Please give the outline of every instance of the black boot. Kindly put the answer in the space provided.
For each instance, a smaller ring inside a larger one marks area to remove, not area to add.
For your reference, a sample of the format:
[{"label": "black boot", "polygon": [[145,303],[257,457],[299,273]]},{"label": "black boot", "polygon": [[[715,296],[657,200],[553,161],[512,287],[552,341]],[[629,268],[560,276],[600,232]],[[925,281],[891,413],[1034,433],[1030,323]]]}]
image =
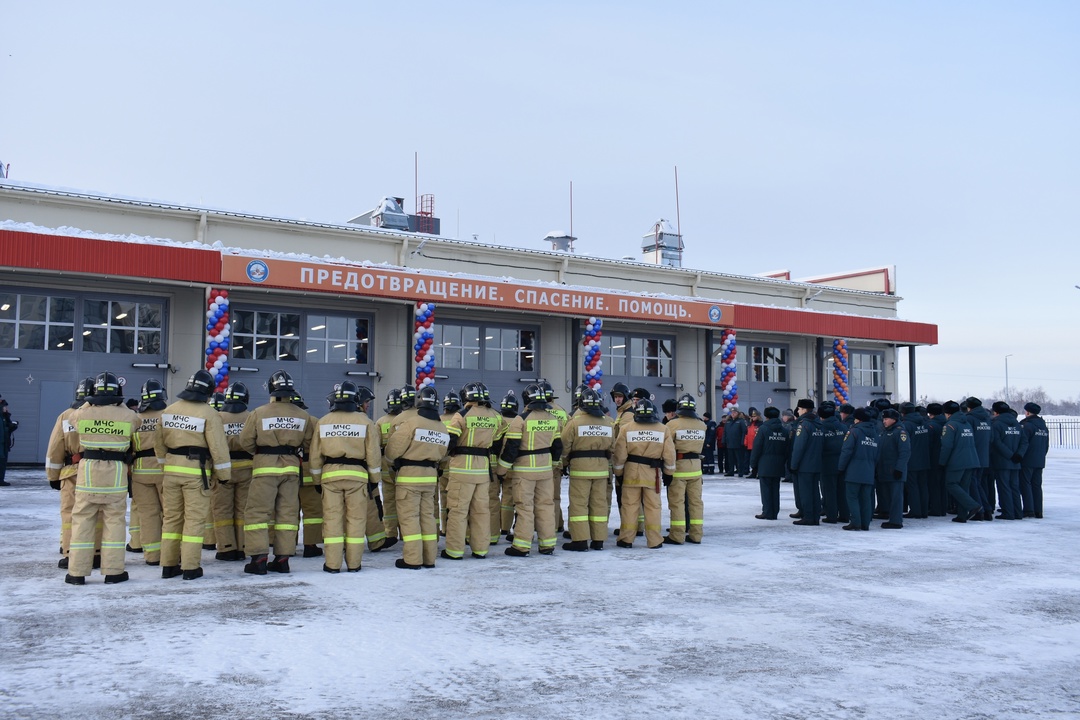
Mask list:
[{"label": "black boot", "polygon": [[505,549],[505,555],[513,557],[526,557],[530,554],[528,551],[524,551],[512,546]]},{"label": "black boot", "polygon": [[137,548],[133,548],[130,544],[127,544],[125,548],[127,552],[142,554],[144,552],[142,547]]},{"label": "black boot", "polygon": [[604,549],[604,541],[591,541],[589,545],[589,549],[595,551]]},{"label": "black boot", "polygon": [[395,562],[395,567],[402,569],[418,570],[421,569],[421,565],[415,565],[407,563],[404,559],[399,558]]},{"label": "black boot", "polygon": [[573,541],[569,543],[564,543],[562,546],[563,549],[568,551],[583,552],[588,551],[588,541],[580,540],[582,541]]},{"label": "black boot", "polygon": [[251,556],[251,561],[245,565],[244,570],[246,574],[263,575],[267,575],[267,554],[259,554]]},{"label": "black boot", "polygon": [[129,575],[127,571],[123,571],[122,573],[113,575],[106,575],[104,581],[105,584],[114,584],[124,582],[129,580]]},{"label": "black boot", "polygon": [[80,576],[73,576],[68,573],[65,577],[65,583],[76,585],[85,585],[85,578]]},{"label": "black boot", "polygon": [[216,545],[212,543],[203,543],[202,545],[202,549],[205,550],[216,550]]},{"label": "black boot", "polygon": [[664,536],[663,541],[664,544],[682,545],[684,543],[673,540],[670,536]]},{"label": "black boot", "polygon": [[537,551],[542,555],[547,555],[549,556],[554,554],[555,547],[542,547]]},{"label": "black boot", "polygon": [[632,548],[633,546],[632,542],[625,542],[619,539],[616,544],[618,548]]},{"label": "black boot", "polygon": [[69,564],[69,558],[66,557],[59,559],[57,567],[60,569],[67,569]]},{"label": "black boot", "polygon": [[325,562],[322,568],[324,572],[332,574],[339,574],[341,569],[337,568],[330,568]]},{"label": "black boot", "polygon": [[461,556],[453,556],[447,553],[447,552],[444,548],[440,553],[439,557],[449,560],[461,560],[464,558]]},{"label": "black boot", "polygon": [[572,539],[572,534],[568,531],[563,531],[562,535],[564,539]]},{"label": "black boot", "polygon": [[182,571],[179,565],[172,566],[163,566],[161,576],[163,579],[167,579],[182,575]]},{"label": "black boot", "polygon": [[274,560],[267,564],[267,571],[272,571],[284,574],[290,574],[289,561],[289,556],[275,556]]},{"label": "black boot", "polygon": [[317,545],[304,545],[303,558],[318,557],[323,555],[323,550]]},{"label": "black boot", "polygon": [[215,559],[221,561],[230,561],[234,560],[234,551],[225,551],[221,552],[217,552],[215,555]]},{"label": "black boot", "polygon": [[200,567],[197,568],[183,571],[183,580],[192,580],[197,579],[203,577],[203,569]]}]

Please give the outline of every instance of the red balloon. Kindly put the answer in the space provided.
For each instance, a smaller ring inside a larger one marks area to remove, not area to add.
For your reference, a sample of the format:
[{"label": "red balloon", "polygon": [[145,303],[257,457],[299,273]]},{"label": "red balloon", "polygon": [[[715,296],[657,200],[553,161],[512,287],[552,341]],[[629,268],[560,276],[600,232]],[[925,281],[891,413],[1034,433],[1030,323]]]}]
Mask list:
[{"label": "red balloon", "polygon": [[220,290],[219,293],[220,297],[224,297],[227,298],[228,296],[228,291],[226,290]]}]

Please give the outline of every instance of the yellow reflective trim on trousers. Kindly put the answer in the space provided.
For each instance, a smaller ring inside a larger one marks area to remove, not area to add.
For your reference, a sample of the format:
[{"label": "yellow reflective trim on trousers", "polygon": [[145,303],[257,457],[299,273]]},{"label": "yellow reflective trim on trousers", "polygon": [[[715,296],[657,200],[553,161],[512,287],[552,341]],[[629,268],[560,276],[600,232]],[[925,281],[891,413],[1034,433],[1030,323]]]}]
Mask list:
[{"label": "yellow reflective trim on trousers", "polygon": [[282,524],[274,523],[274,530],[291,530],[298,531],[300,526],[293,524]]},{"label": "yellow reflective trim on trousers", "polygon": [[519,540],[519,538],[515,536],[515,538],[513,542],[513,546],[527,551],[531,549],[531,539],[527,542],[524,540]]},{"label": "yellow reflective trim on trousers", "polygon": [[571,479],[606,479],[610,476],[610,472],[606,470],[598,471],[580,471],[571,469],[569,474]]},{"label": "yellow reflective trim on trousers", "polygon": [[669,524],[673,527],[684,527],[686,526],[686,522],[684,521],[671,520]]},{"label": "yellow reflective trim on trousers", "polygon": [[181,540],[182,536],[180,533],[170,533],[162,532],[162,540]]},{"label": "yellow reflective trim on trousers", "polygon": [[363,545],[366,540],[364,537],[356,538],[350,537],[346,537],[344,542],[348,545],[357,545],[355,544]]},{"label": "yellow reflective trim on trousers", "polygon": [[703,525],[703,519],[692,519],[689,521],[691,525]]},{"label": "yellow reflective trim on trousers", "polygon": [[80,550],[89,549],[93,549],[96,545],[93,543],[69,543],[69,551],[78,549]]},{"label": "yellow reflective trim on trousers", "polygon": [[423,484],[436,484],[437,478],[436,476],[404,477],[400,475],[396,479],[397,484],[408,484],[412,485]]},{"label": "yellow reflective trim on trousers", "polygon": [[331,544],[343,544],[345,540],[343,536],[341,537],[324,537],[323,542],[324,546]]},{"label": "yellow reflective trim on trousers", "polygon": [[403,535],[402,540],[404,542],[411,542],[418,541],[422,540],[423,537],[420,533],[415,535]]},{"label": "yellow reflective trim on trousers", "polygon": [[568,518],[569,522],[585,522],[589,520],[589,516],[587,515],[585,516],[571,516]]},{"label": "yellow reflective trim on trousers", "polygon": [[269,527],[268,523],[257,523],[255,524],[245,524],[243,527],[244,531],[265,530]]},{"label": "yellow reflective trim on trousers", "polygon": [[310,525],[323,524],[323,518],[309,518],[305,517],[302,521],[304,526]]},{"label": "yellow reflective trim on trousers", "polygon": [[366,480],[369,477],[367,472],[362,470],[336,470],[322,473],[322,479],[324,482],[329,479],[340,477],[346,477],[362,479]]},{"label": "yellow reflective trim on trousers", "polygon": [[102,542],[100,546],[104,549],[118,549],[126,547],[126,543],[122,541],[120,542]]},{"label": "yellow reflective trim on trousers", "polygon": [[539,540],[539,547],[554,547],[556,543],[556,538],[547,538]]},{"label": "yellow reflective trim on trousers", "polygon": [[195,468],[183,466],[169,465],[164,465],[162,472],[166,474],[170,473],[177,474],[197,476],[201,476],[203,472],[201,468],[195,467]]},{"label": "yellow reflective trim on trousers", "polygon": [[381,541],[386,539],[386,535],[385,532],[380,532],[375,534],[367,536],[367,540],[368,544],[370,544]]},{"label": "yellow reflective trim on trousers", "polygon": [[421,537],[422,540],[426,542],[429,541],[438,541],[438,534],[423,534]]},{"label": "yellow reflective trim on trousers", "polygon": [[590,522],[602,522],[606,523],[610,517],[607,516],[590,516],[589,519]]},{"label": "yellow reflective trim on trousers", "polygon": [[696,478],[701,476],[703,474],[699,471],[695,472],[676,472],[671,475],[675,478]]},{"label": "yellow reflective trim on trousers", "polygon": [[273,467],[253,468],[252,473],[253,477],[267,475],[299,475],[300,469],[297,465],[283,468]]},{"label": "yellow reflective trim on trousers", "polygon": [[160,541],[155,543],[145,543],[143,546],[144,551],[149,552],[159,551],[161,546]]},{"label": "yellow reflective trim on trousers", "polygon": [[234,525],[234,520],[230,518],[231,519],[218,521],[214,523],[214,527],[229,527]]},{"label": "yellow reflective trim on trousers", "polygon": [[463,557],[464,553],[463,551],[454,550],[447,548],[445,550],[446,554],[452,557],[459,558]]},{"label": "yellow reflective trim on trousers", "polygon": [[194,543],[203,544],[203,536],[191,536],[183,535],[182,538],[182,542]]}]

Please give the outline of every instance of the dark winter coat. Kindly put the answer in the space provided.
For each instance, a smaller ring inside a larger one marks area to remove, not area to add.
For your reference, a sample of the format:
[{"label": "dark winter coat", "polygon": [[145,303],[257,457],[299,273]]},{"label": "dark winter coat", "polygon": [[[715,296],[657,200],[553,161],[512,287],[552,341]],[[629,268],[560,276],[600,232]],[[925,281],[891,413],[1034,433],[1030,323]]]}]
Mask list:
[{"label": "dark winter coat", "polygon": [[929,446],[929,455],[931,467],[935,468],[941,465],[940,461],[941,441],[943,430],[947,420],[943,414],[931,418],[927,418],[927,423],[930,429]]},{"label": "dark winter coat", "polygon": [[820,420],[823,432],[822,473],[832,475],[838,472],[839,459],[845,435],[849,429],[836,415]]},{"label": "dark winter coat", "polygon": [[820,420],[814,412],[806,412],[797,420],[793,440],[790,465],[793,472],[802,473],[820,473],[822,469],[822,458],[824,442],[824,432]]},{"label": "dark winter coat", "polygon": [[746,422],[741,418],[733,420],[728,420],[724,422],[723,442],[726,449],[742,448],[747,430]]},{"label": "dark winter coat", "polygon": [[872,422],[860,422],[854,424],[844,437],[838,467],[840,472],[844,474],[844,480],[849,483],[873,485],[879,453],[879,449],[876,428]]},{"label": "dark winter coat", "polygon": [[1027,450],[1028,440],[1015,416],[1011,413],[1007,412],[996,416],[992,420],[991,467],[996,470],[1020,470],[1020,462],[1013,462],[1012,458],[1018,454],[1022,459]]},{"label": "dark winter coat", "polygon": [[990,468],[990,449],[992,434],[990,414],[985,407],[979,406],[968,411],[967,414],[970,424],[974,430],[976,451],[978,455],[980,468]]},{"label": "dark winter coat", "polygon": [[1045,460],[1049,447],[1049,434],[1043,418],[1037,415],[1032,415],[1024,418],[1020,423],[1028,442],[1027,450],[1021,462],[1021,468],[1045,468]]},{"label": "dark winter coat", "polygon": [[956,471],[980,468],[979,458],[975,445],[975,432],[964,413],[954,413],[947,421],[942,432],[939,464],[943,466],[950,471]]},{"label": "dark winter coat", "polygon": [[912,412],[904,415],[902,421],[911,442],[911,457],[908,464],[908,472],[915,472],[930,469],[931,465],[930,445],[931,441],[931,426],[929,420],[916,413]]},{"label": "dark winter coat", "polygon": [[785,475],[787,462],[790,452],[790,440],[787,432],[779,418],[774,418],[765,421],[759,429],[756,435],[750,459],[750,466],[759,478],[779,478]]},{"label": "dark winter coat", "polygon": [[[912,444],[907,431],[902,422],[897,421],[890,427],[883,427],[878,439],[878,443],[880,451],[877,466],[877,479],[883,482],[906,481],[908,468],[912,450]],[[896,471],[900,471],[900,477],[896,477]]]}]

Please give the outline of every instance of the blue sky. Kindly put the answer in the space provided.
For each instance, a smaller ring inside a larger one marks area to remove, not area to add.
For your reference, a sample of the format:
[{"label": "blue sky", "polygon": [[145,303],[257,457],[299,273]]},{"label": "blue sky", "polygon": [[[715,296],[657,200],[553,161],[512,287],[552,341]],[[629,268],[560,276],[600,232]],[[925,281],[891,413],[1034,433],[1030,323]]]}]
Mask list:
[{"label": "blue sky", "polygon": [[369,209],[384,195],[414,196],[414,152],[419,154],[419,191],[433,194],[445,235],[538,249],[552,229],[569,229],[568,184],[574,182],[574,231],[579,252],[608,257],[639,254],[640,237],[659,216],[675,220],[674,166],[679,168],[680,213],[688,267],[748,274],[789,268],[795,278],[895,263],[903,318],[939,323],[941,346],[918,350],[919,394],[992,396],[1003,387],[1006,353],[1012,387],[1043,387],[1054,397],[1080,397],[1080,344],[1075,317],[1080,307],[1080,172],[1080,5],[1068,2],[717,2],[695,3],[320,3],[11,3],[4,6],[0,155],[16,180],[307,219],[340,222]]}]

